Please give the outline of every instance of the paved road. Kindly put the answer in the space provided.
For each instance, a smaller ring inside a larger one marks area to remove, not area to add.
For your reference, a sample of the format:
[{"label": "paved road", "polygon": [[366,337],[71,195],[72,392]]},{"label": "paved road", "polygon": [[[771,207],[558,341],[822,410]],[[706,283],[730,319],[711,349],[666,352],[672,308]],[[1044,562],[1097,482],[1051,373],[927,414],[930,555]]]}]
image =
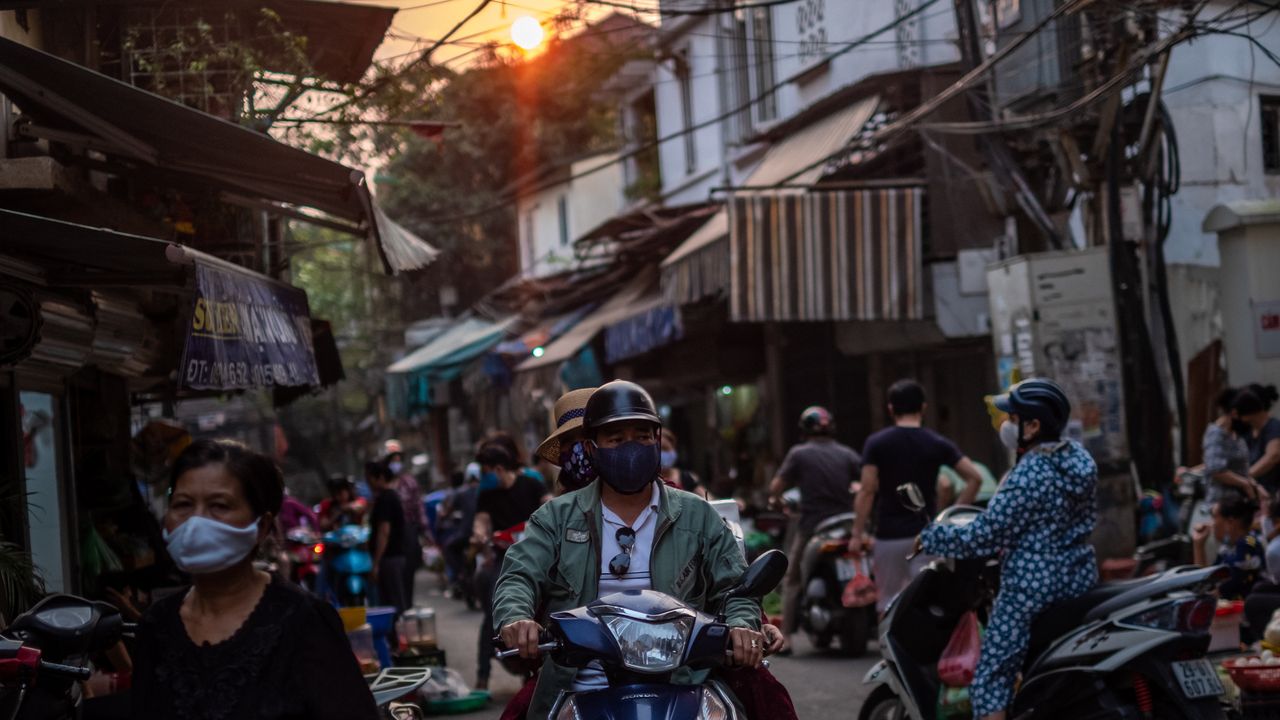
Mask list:
[{"label": "paved road", "polygon": [[[876,660],[874,646],[868,656],[860,659],[843,658],[834,653],[813,652],[803,637],[799,635],[796,639],[796,652],[792,657],[771,659],[773,673],[788,687],[801,719],[856,720],[858,709],[866,695],[861,683],[863,676]],[[477,632],[483,616],[477,611],[468,611],[463,603],[446,598],[441,593],[434,577],[424,573],[418,579],[417,605],[435,607],[441,646],[446,650],[450,667],[460,672],[468,683],[475,683]],[[458,717],[470,720],[497,720],[507,701],[519,688],[519,681],[495,664],[491,680],[493,700],[487,709]]]}]

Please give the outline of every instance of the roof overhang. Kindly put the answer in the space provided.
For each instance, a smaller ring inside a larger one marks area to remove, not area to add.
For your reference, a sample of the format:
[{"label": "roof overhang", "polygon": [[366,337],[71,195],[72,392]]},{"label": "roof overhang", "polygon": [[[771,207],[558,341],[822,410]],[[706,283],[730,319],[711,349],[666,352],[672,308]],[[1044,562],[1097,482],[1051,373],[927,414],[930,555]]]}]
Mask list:
[{"label": "roof overhang", "polygon": [[219,188],[241,196],[315,210],[346,221],[376,241],[387,272],[423,268],[437,254],[433,248],[376,210],[363,172],[278,142],[269,136],[188,107],[43,52],[0,37],[0,90],[22,109],[26,133],[101,153],[126,168],[140,166],[186,181]]},{"label": "roof overhang", "polygon": [[[340,83],[355,83],[361,79],[372,63],[374,54],[390,27],[398,8],[318,0],[193,0],[190,5],[215,11],[242,9],[250,10],[269,9],[279,16],[283,29],[307,39],[306,51],[309,63],[318,77]],[[157,7],[175,4],[161,0],[0,0],[0,11],[15,9],[55,9],[100,6]]]}]

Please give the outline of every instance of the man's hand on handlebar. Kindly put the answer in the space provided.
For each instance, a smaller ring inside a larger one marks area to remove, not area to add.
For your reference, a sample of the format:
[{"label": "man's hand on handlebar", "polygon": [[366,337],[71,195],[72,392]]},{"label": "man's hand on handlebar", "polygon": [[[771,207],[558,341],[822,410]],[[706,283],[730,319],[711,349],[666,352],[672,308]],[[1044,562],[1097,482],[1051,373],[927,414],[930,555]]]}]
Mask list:
[{"label": "man's hand on handlebar", "polygon": [[730,629],[730,652],[732,656],[732,666],[755,668],[760,666],[763,659],[765,642],[764,637],[760,632],[747,628],[735,628]]},{"label": "man's hand on handlebar", "polygon": [[539,652],[538,648],[540,635],[542,630],[538,623],[532,620],[526,619],[512,622],[503,627],[500,632],[501,641],[509,648],[518,651],[521,658],[528,659],[537,659]]},{"label": "man's hand on handlebar", "polygon": [[870,551],[874,546],[874,539],[868,535],[862,534],[855,532],[850,538],[847,549],[850,554],[856,557],[862,556],[864,552]]}]

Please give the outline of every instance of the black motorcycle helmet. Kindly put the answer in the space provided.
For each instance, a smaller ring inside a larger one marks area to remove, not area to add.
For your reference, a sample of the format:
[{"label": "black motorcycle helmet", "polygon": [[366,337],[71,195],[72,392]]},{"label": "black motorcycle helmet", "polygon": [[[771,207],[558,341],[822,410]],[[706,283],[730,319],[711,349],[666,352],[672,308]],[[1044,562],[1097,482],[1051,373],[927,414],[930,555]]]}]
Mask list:
[{"label": "black motorcycle helmet", "polygon": [[996,407],[1004,412],[1017,415],[1021,421],[1036,419],[1041,423],[1040,438],[1044,440],[1058,439],[1066,427],[1071,411],[1070,402],[1065,393],[1057,384],[1050,380],[1042,378],[1033,378],[1014,385],[1008,393],[996,397],[993,402]]},{"label": "black motorcycle helmet", "polygon": [[583,424],[588,433],[594,436],[595,431],[608,424],[624,421],[647,421],[659,426],[662,424],[654,402],[648,392],[634,382],[616,380],[603,385],[592,394],[586,404]]},{"label": "black motorcycle helmet", "polygon": [[830,435],[834,430],[834,418],[828,410],[820,406],[811,406],[803,411],[800,418],[799,427],[804,434],[810,436],[821,436]]}]

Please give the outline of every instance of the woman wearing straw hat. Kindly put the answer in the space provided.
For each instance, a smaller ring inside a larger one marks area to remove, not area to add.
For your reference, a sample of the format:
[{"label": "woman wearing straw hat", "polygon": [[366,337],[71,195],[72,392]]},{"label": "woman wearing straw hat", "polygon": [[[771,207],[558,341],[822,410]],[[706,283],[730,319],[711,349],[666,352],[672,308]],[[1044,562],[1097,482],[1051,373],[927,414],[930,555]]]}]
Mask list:
[{"label": "woman wearing straw hat", "polygon": [[586,403],[597,388],[585,388],[571,391],[561,396],[556,402],[553,409],[557,427],[538,447],[536,454],[551,464],[561,468],[557,480],[559,487],[558,495],[580,489],[596,479],[596,475],[582,444],[584,434],[583,425]]}]

